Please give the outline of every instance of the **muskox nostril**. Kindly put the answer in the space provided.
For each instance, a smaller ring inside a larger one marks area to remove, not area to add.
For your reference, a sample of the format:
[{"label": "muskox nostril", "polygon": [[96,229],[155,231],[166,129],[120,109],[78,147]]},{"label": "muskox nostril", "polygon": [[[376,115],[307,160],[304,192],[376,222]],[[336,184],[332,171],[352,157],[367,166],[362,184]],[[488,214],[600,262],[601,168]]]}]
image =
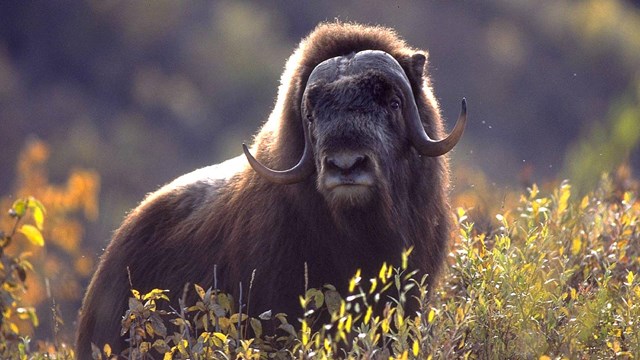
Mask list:
[{"label": "muskox nostril", "polygon": [[325,157],[325,164],[329,170],[338,171],[345,174],[358,170],[365,167],[367,162],[367,157],[363,155],[351,154],[338,154],[334,155]]}]

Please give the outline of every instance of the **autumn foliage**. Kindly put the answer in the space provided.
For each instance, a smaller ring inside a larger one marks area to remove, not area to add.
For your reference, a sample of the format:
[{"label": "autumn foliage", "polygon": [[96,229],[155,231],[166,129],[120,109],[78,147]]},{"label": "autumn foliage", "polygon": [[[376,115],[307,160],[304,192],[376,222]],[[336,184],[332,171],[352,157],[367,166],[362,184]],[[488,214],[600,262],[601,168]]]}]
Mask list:
[{"label": "autumn foliage", "polygon": [[[6,255],[24,260],[31,264],[26,269],[34,268],[35,272],[28,272],[22,285],[26,291],[20,291],[20,302],[28,309],[37,309],[40,316],[38,321],[18,321],[14,323],[21,336],[34,336],[34,325],[42,324],[41,332],[63,340],[71,339],[72,326],[64,326],[64,320],[73,321],[76,313],[78,304],[83,294],[83,282],[91,275],[95,265],[95,257],[83,242],[84,231],[82,219],[91,220],[98,218],[98,209],[97,202],[100,185],[100,179],[96,172],[83,169],[73,169],[63,184],[52,184],[48,175],[47,164],[50,154],[47,144],[36,139],[27,142],[17,160],[15,185],[11,193],[0,198],[0,209],[11,210],[14,216],[0,217],[0,230],[4,230],[6,235],[15,225],[16,220],[21,220],[21,224],[11,245],[6,247]],[[21,241],[25,236],[32,241]]]}]

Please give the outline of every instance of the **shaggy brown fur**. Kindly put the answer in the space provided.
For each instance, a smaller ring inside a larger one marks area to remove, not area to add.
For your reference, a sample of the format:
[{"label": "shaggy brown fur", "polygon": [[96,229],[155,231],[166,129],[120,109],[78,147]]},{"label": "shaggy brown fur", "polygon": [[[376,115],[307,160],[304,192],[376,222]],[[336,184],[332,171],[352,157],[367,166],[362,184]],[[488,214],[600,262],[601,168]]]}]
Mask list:
[{"label": "shaggy brown fur", "polygon": [[[441,266],[451,226],[447,196],[449,179],[447,157],[421,157],[407,146],[401,168],[395,176],[402,188],[390,199],[396,215],[393,223],[374,208],[348,212],[338,225],[326,201],[317,190],[314,176],[303,182],[291,185],[277,185],[264,180],[251,169],[244,158],[238,158],[188,174],[152,193],[128,215],[107,248],[86,294],[80,316],[77,343],[77,354],[80,359],[90,359],[92,341],[99,346],[110,343],[115,353],[127,346],[119,336],[121,317],[126,308],[130,290],[127,272],[129,267],[133,287],[143,292],[155,288],[170,289],[173,298],[179,297],[185,283],[197,283],[206,288],[212,285],[215,264],[218,270],[218,285],[222,290],[236,293],[239,283],[248,284],[252,271],[257,269],[251,297],[251,313],[255,315],[269,309],[288,313],[293,317],[300,315],[298,296],[304,289],[304,265],[308,265],[309,287],[319,287],[329,282],[343,291],[357,267],[363,269],[364,276],[376,273],[383,261],[399,264],[401,251],[407,244],[415,247],[409,265],[435,279]],[[300,45],[288,61],[281,83],[275,108],[256,137],[252,151],[262,163],[274,169],[285,169],[295,165],[303,151],[304,141],[300,115],[302,94],[308,77],[316,65],[326,59],[368,49],[385,51],[397,59],[409,78],[425,129],[432,138],[443,138],[443,124],[423,62],[412,61],[411,56],[422,52],[411,48],[390,29],[342,23],[320,24]],[[398,134],[398,142],[406,142],[406,134]]]}]

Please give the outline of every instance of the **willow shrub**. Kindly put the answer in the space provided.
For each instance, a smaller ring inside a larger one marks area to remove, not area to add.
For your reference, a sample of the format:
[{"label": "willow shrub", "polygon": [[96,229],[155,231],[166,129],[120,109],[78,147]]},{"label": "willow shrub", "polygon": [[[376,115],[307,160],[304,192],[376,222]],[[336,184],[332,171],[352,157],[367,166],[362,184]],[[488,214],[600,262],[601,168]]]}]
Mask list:
[{"label": "willow shrub", "polygon": [[[619,192],[606,179],[595,192],[582,198],[572,197],[570,184],[565,181],[551,194],[545,196],[534,186],[521,196],[518,206],[495,215],[495,230],[490,234],[478,233],[464,209],[458,209],[459,232],[452,243],[448,269],[428,301],[424,278],[418,278],[403,267],[396,269],[384,266],[376,279],[362,279],[357,273],[350,283],[350,291],[343,299],[330,284],[320,289],[310,289],[299,300],[306,313],[303,319],[291,319],[282,314],[265,313],[256,319],[235,311],[245,305],[235,303],[231,297],[214,289],[205,290],[195,285],[199,300],[163,317],[179,328],[178,332],[167,334],[167,327],[160,321],[156,301],[165,301],[167,295],[158,289],[144,295],[135,292],[123,322],[123,335],[130,339],[132,347],[124,352],[134,358],[157,357],[184,359],[232,358],[251,359],[299,359],[370,358],[381,359],[470,358],[488,359],[517,358],[640,358],[640,278],[640,200],[631,192]],[[414,314],[405,313],[403,305],[411,289],[418,289],[421,311]],[[263,336],[264,326],[279,328],[278,336]],[[111,356],[107,348],[95,350],[95,358]],[[323,327],[314,323],[324,312],[328,321]],[[372,311],[376,303],[385,304],[381,313]],[[380,298],[381,291],[396,296]]]}]

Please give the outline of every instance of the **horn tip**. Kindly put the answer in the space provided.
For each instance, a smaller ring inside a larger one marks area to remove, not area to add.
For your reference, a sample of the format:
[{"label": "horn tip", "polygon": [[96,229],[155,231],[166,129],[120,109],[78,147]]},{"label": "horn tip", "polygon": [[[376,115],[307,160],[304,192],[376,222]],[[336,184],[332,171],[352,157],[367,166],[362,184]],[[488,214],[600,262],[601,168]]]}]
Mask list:
[{"label": "horn tip", "polygon": [[464,113],[468,112],[467,111],[467,104],[466,97],[463,97],[462,100],[461,105],[463,114]]},{"label": "horn tip", "polygon": [[250,151],[248,146],[244,143],[242,143],[242,147],[244,155],[252,166],[253,168],[253,162],[255,158],[253,156]]}]

